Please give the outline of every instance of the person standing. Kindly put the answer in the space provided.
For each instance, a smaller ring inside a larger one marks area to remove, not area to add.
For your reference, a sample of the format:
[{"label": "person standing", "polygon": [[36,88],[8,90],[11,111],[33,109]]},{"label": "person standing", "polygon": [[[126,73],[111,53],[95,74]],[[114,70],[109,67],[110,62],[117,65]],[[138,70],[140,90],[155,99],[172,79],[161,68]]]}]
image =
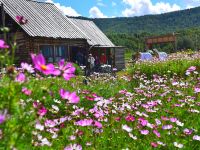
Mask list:
[{"label": "person standing", "polygon": [[102,64],[107,64],[107,59],[105,54],[103,52],[100,58],[101,65]]},{"label": "person standing", "polygon": [[93,54],[89,54],[88,60],[89,66],[89,70],[92,71],[93,71],[95,64],[95,58],[91,55]]}]

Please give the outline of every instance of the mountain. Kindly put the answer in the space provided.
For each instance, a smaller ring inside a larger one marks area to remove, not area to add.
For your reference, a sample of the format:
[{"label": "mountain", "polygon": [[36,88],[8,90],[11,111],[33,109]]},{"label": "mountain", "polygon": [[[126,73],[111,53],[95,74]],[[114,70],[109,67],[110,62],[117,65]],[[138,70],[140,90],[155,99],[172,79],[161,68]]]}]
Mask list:
[{"label": "mountain", "polygon": [[138,33],[162,34],[174,32],[183,29],[191,28],[200,26],[200,6],[195,8],[168,13],[156,15],[147,15],[139,17],[131,17],[111,18],[103,18],[93,19],[93,20],[96,24],[103,32],[107,33],[111,32],[118,33],[127,33],[131,34]]},{"label": "mountain", "polygon": [[[145,47],[144,42],[144,38],[149,36],[153,36],[166,34],[175,32],[179,32],[178,39],[178,49],[189,49],[187,48],[196,49],[200,49],[200,34],[200,7],[178,11],[167,13],[156,15],[148,15],[137,17],[129,17],[107,18],[98,18],[94,19],[82,17],[78,17],[78,18],[90,20],[94,21],[97,26],[111,39],[114,44],[124,46],[132,50],[144,50]],[[174,45],[170,44],[164,44],[162,45],[155,45],[155,49],[156,48],[170,52],[174,50]]]}]

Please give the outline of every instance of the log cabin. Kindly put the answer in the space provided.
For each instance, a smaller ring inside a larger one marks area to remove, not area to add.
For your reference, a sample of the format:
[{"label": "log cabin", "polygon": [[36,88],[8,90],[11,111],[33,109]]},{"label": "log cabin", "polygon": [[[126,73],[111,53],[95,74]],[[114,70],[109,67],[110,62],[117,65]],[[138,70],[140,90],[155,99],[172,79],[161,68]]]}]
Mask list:
[{"label": "log cabin", "polygon": [[[10,32],[5,35],[1,31],[0,37],[5,39],[7,41],[14,41],[17,43],[17,47],[15,53],[18,62],[31,62],[30,53],[42,53],[48,62],[55,63],[62,59],[72,62],[77,62],[78,53],[82,54],[84,59],[84,63],[85,63],[89,54],[93,54],[96,58],[100,58],[103,53],[106,55],[108,61],[106,62],[107,64],[111,63],[111,65],[119,70],[125,69],[124,47],[119,46],[115,46],[106,36],[92,21],[73,18],[70,18],[64,15],[54,4],[45,2],[40,2],[32,0],[0,0],[1,7],[0,16],[1,16],[0,21],[1,27],[6,27],[10,28]],[[109,62],[109,58],[112,58],[112,62]]]}]

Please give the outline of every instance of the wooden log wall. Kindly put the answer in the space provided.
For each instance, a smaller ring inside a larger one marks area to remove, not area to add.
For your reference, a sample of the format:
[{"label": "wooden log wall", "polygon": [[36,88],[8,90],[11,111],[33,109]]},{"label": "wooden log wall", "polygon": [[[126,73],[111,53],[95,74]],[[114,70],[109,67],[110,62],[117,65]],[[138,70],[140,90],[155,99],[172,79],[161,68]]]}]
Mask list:
[{"label": "wooden log wall", "polygon": [[116,47],[114,51],[115,51],[115,67],[119,70],[121,70],[125,68],[125,49],[122,47]]}]

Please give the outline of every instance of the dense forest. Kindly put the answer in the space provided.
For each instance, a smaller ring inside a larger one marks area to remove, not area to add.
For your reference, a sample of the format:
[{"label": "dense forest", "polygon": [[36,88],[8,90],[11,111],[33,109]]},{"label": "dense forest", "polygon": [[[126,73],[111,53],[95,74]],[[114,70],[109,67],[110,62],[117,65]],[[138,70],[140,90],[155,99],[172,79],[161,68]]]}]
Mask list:
[{"label": "dense forest", "polygon": [[[200,49],[200,34],[200,6],[195,8],[178,11],[157,15],[149,15],[137,17],[131,17],[109,18],[102,18],[90,19],[88,20],[93,20],[98,27],[112,40],[114,44],[118,45],[125,46],[129,49],[134,50],[144,50],[144,38],[149,36],[160,35],[171,33],[175,32],[178,33],[178,40],[177,45],[179,50],[184,49]],[[163,45],[155,45],[156,48],[161,49],[167,51],[173,51],[173,44],[165,44]],[[88,19],[88,18],[80,17],[84,19]]]}]

